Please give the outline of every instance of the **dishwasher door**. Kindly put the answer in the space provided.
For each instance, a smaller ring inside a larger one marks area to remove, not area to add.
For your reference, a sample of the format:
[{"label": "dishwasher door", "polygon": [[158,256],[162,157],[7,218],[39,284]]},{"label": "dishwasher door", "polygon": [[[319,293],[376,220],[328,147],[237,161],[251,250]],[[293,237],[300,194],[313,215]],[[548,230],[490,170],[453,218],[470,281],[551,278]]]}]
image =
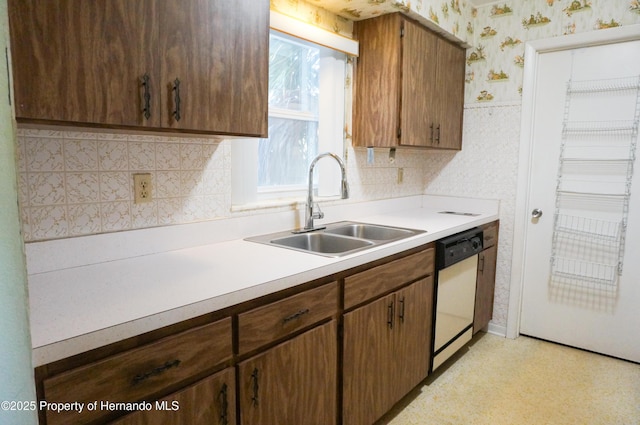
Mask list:
[{"label": "dishwasher door", "polygon": [[478,259],[478,255],[476,254],[443,269],[438,272],[436,302],[433,363],[432,370],[434,370],[472,338],[473,326]]}]

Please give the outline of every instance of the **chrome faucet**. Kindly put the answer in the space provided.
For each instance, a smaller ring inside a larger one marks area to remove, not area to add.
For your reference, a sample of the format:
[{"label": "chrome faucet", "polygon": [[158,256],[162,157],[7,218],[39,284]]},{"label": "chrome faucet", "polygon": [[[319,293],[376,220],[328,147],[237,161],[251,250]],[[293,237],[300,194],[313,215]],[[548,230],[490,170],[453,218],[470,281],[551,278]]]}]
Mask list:
[{"label": "chrome faucet", "polygon": [[[307,201],[306,204],[306,223],[304,228],[299,230],[300,233],[323,229],[326,226],[314,227],[314,219],[323,219],[325,214],[320,211],[318,206],[314,205],[313,192],[313,172],[315,164],[324,157],[332,157],[337,161],[340,167],[342,177],[341,188],[341,198],[346,200],[349,196],[349,188],[346,175],[346,168],[342,159],[334,153],[328,152],[317,155],[310,164],[308,178],[309,180]],[[317,207],[318,211],[315,210]]]}]

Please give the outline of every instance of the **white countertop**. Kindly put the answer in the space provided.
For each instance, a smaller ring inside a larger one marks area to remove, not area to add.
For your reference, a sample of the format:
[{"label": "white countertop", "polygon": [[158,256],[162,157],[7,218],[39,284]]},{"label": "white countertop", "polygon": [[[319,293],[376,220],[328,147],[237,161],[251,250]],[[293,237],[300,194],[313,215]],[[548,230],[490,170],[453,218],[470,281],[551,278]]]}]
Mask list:
[{"label": "white countertop", "polygon": [[[485,201],[480,208],[477,200],[464,201],[458,198],[437,197],[418,205],[413,201],[392,212],[388,206],[380,214],[362,215],[361,207],[357,216],[331,218],[327,211],[328,223],[345,219],[363,222],[426,230],[425,233],[342,257],[332,258],[246,241],[241,238],[83,265],[72,264],[63,269],[39,271],[29,274],[30,319],[34,366],[38,366],[171,324],[211,312],[391,255],[494,220],[498,219],[498,201]],[[443,210],[477,212],[476,216],[441,214]]]}]

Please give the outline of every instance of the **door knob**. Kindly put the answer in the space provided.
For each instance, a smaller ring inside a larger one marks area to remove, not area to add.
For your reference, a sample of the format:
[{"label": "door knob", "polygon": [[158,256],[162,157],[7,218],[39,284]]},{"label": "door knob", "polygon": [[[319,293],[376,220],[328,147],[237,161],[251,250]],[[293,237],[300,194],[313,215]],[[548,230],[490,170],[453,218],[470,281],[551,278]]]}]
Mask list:
[{"label": "door knob", "polygon": [[532,217],[535,218],[539,218],[543,215],[543,211],[540,209],[537,208],[532,211]]}]

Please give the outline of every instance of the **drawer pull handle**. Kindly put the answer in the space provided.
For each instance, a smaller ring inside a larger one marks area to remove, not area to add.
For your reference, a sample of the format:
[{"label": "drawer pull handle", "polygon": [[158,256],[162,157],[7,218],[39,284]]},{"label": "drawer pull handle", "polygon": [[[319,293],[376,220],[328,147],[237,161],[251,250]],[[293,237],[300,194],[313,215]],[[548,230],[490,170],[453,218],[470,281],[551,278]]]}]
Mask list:
[{"label": "drawer pull handle", "polygon": [[136,375],[133,379],[133,385],[137,384],[153,376],[161,374],[171,368],[176,367],[182,362],[177,359],[172,361],[168,361],[163,365],[155,368],[151,371]]},{"label": "drawer pull handle", "polygon": [[400,322],[403,323],[404,323],[405,315],[405,297],[402,297],[399,302],[400,304],[400,310],[399,314]]},{"label": "drawer pull handle", "polygon": [[144,117],[148,120],[150,118],[151,114],[150,102],[151,98],[150,89],[150,78],[148,74],[144,74],[142,78],[142,85],[144,89],[143,95],[144,103],[142,112]]},{"label": "drawer pull handle", "polygon": [[226,384],[223,384],[219,394],[220,406],[220,422],[219,420],[220,425],[229,425],[228,414],[228,388]]},{"label": "drawer pull handle", "polygon": [[388,306],[388,317],[387,324],[389,329],[393,329],[394,309],[394,304],[392,301]]},{"label": "drawer pull handle", "polygon": [[255,407],[259,406],[258,405],[258,397],[259,383],[258,379],[259,379],[258,375],[259,373],[257,368],[254,368],[254,369],[251,375],[252,387],[253,394],[251,399],[252,401],[252,405]]},{"label": "drawer pull handle", "polygon": [[180,121],[181,117],[181,109],[180,86],[180,81],[177,77],[174,82],[174,85],[172,90],[174,91],[174,95],[175,109],[172,113],[176,121]]},{"label": "drawer pull handle", "polygon": [[286,323],[293,320],[297,319],[306,314],[310,313],[310,309],[307,308],[299,311],[291,315],[286,317],[283,319],[283,323]]}]

